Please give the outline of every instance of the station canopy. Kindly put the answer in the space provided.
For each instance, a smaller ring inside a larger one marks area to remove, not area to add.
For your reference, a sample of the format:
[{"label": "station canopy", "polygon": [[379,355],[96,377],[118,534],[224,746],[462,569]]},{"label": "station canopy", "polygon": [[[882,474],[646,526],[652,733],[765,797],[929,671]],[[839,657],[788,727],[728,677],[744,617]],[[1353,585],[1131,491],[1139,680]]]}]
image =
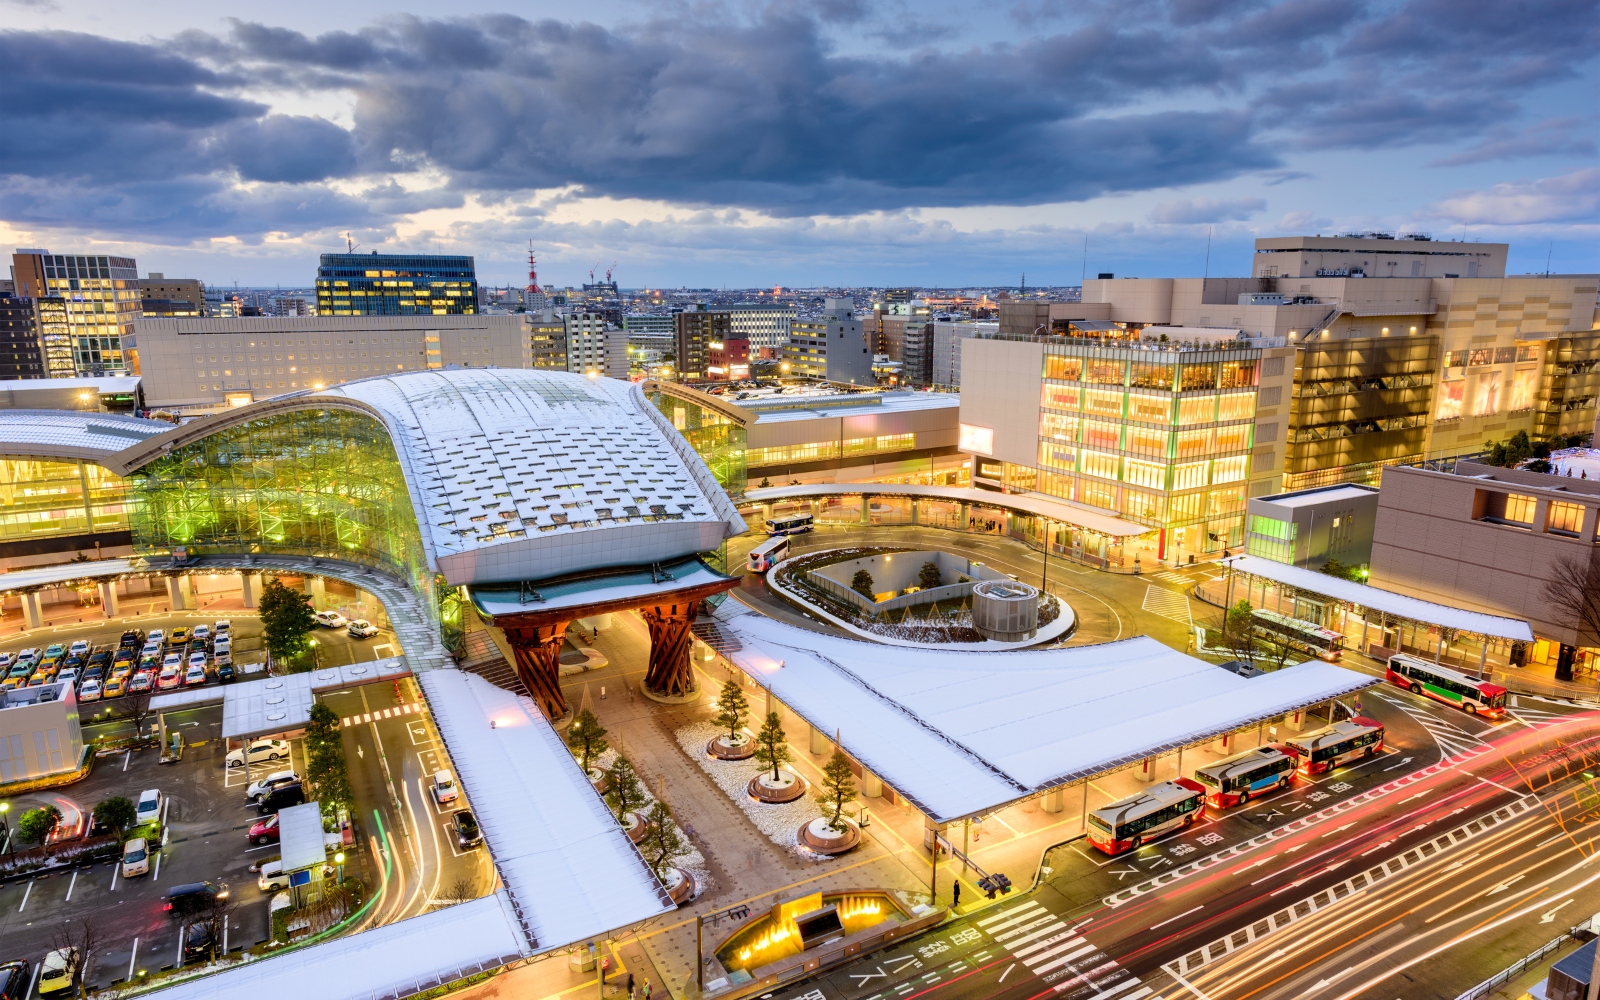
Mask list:
[{"label": "station canopy", "polygon": [[893,647],[801,629],[775,621],[729,600],[695,626],[696,634],[824,734],[837,737],[843,749],[934,821],[945,823],[989,812],[1042,791],[1107,772],[1364,689],[1377,682],[1371,676],[1313,660],[1248,679],[1142,636],[1108,643],[1047,650],[982,652]]},{"label": "station canopy", "polygon": [[1067,524],[1114,538],[1123,538],[1151,533],[1154,529],[1096,509],[1037,493],[1015,494],[968,488],[911,484],[871,483],[867,484],[826,484],[759,488],[746,491],[745,500],[761,503],[808,500],[840,495],[864,495],[946,501],[1001,508],[1045,518],[1056,523]]},{"label": "station canopy", "polygon": [[1516,641],[1534,641],[1530,625],[1523,620],[1471,611],[1428,601],[1335,577],[1316,571],[1255,556],[1239,555],[1222,561],[1234,571],[1270,580],[1298,590],[1317,594],[1365,609],[1381,612],[1396,618],[1433,625],[1471,634]]},{"label": "station canopy", "polygon": [[408,676],[411,671],[405,656],[384,659],[335,667],[324,667],[307,672],[220,685],[207,685],[161,693],[151,699],[151,710],[161,712],[198,707],[223,702],[223,738],[228,739],[246,739],[294,731],[306,725],[317,694]]}]

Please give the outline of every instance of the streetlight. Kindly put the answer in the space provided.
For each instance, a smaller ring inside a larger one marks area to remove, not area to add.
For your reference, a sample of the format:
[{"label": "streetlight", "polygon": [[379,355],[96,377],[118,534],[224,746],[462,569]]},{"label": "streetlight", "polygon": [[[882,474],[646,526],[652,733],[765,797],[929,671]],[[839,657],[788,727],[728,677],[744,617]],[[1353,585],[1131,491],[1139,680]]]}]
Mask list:
[{"label": "streetlight", "polygon": [[11,832],[7,821],[10,804],[9,802],[0,802],[0,831],[3,831],[4,840],[3,841],[6,852],[14,855],[14,850],[11,846]]},{"label": "streetlight", "polygon": [[341,850],[335,854],[335,860],[337,867],[337,883],[342,885],[343,877],[343,866],[345,859],[345,855]]}]

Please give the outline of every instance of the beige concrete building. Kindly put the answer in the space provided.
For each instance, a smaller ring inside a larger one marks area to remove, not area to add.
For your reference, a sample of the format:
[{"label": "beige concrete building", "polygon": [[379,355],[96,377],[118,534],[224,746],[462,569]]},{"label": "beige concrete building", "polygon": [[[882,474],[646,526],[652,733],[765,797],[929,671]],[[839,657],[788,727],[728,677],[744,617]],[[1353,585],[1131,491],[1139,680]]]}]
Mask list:
[{"label": "beige concrete building", "polygon": [[1509,245],[1471,242],[1437,241],[1416,234],[1402,234],[1397,238],[1381,233],[1324,237],[1320,235],[1257,239],[1252,275],[1258,277],[1331,277],[1360,276],[1376,278],[1465,278],[1504,277]]},{"label": "beige concrete building", "polygon": [[52,683],[0,693],[0,783],[29,780],[76,770],[84,753],[77,702],[72,684]]},{"label": "beige concrete building", "polygon": [[1579,635],[1569,622],[1556,621],[1541,592],[1553,566],[1564,557],[1589,560],[1600,537],[1600,482],[1461,462],[1453,474],[1411,467],[1384,469],[1373,541],[1370,583],[1374,586],[1465,609],[1528,620],[1540,642],[1528,653],[1532,660],[1557,662],[1565,645],[1569,664],[1573,645],[1600,646],[1600,637]]},{"label": "beige concrete building", "polygon": [[265,318],[141,319],[136,324],[143,373],[142,386],[148,407],[202,412],[304,389],[318,389],[374,375],[446,366],[536,368],[535,347],[547,367],[566,367],[564,351],[558,366],[543,326],[523,314],[495,315],[303,317]]}]

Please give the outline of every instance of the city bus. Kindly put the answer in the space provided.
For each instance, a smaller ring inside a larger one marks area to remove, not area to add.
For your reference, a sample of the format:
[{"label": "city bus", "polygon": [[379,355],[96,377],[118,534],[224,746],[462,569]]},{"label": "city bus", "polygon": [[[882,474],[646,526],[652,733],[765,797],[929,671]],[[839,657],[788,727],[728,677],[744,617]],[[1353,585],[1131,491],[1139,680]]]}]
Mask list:
[{"label": "city bus", "polygon": [[1301,619],[1296,619],[1267,609],[1257,609],[1252,612],[1254,626],[1258,633],[1264,633],[1272,638],[1286,642],[1292,647],[1301,649],[1321,659],[1333,662],[1341,658],[1344,635],[1340,633]]},{"label": "city bus", "polygon": [[1359,759],[1369,758],[1382,751],[1385,732],[1383,725],[1374,719],[1359,717],[1335,724],[1308,734],[1287,739],[1284,744],[1288,752],[1297,759],[1300,773],[1310,775],[1323,773]]},{"label": "city bus", "polygon": [[769,538],[751,549],[748,554],[748,567],[751,572],[758,573],[765,572],[789,556],[790,540],[787,535],[778,535]]},{"label": "city bus", "polygon": [[770,535],[786,535],[803,533],[812,531],[814,527],[814,519],[810,513],[800,513],[773,518],[769,518],[766,522],[766,529]]},{"label": "city bus", "polygon": [[1195,771],[1195,778],[1208,789],[1207,802],[1216,808],[1226,808],[1247,803],[1255,795],[1285,789],[1289,786],[1296,764],[1296,759],[1277,746],[1271,744],[1234,755]]},{"label": "city bus", "polygon": [[1193,824],[1203,815],[1206,789],[1192,780],[1181,777],[1158,785],[1089,813],[1087,836],[1092,846],[1109,855],[1117,855],[1150,842],[1166,834]]},{"label": "city bus", "polygon": [[1398,653],[1389,658],[1386,676],[1387,680],[1416,694],[1421,694],[1460,708],[1470,714],[1480,713],[1491,718],[1500,718],[1505,712],[1507,689],[1408,654]]}]

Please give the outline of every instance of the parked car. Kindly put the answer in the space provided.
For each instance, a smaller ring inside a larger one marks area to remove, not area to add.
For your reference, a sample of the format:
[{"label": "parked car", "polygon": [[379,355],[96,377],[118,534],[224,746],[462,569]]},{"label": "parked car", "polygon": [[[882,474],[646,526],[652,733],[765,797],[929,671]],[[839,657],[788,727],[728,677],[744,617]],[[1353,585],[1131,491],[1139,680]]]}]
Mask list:
[{"label": "parked car", "polygon": [[291,769],[285,769],[272,772],[265,776],[250,783],[246,789],[246,800],[253,803],[258,802],[262,795],[276,785],[298,782],[300,777]]},{"label": "parked car", "polygon": [[163,800],[162,794],[159,789],[147,789],[141,793],[136,806],[135,824],[137,825],[149,822],[159,817]]},{"label": "parked car", "polygon": [[130,664],[136,662],[138,655],[132,648],[122,648],[115,653],[112,659],[110,666],[114,666],[120,664]]},{"label": "parked car", "polygon": [[126,647],[131,646],[136,648],[146,641],[146,635],[140,629],[132,629],[124,631],[119,640],[119,647]]},{"label": "parked car", "polygon": [[278,815],[274,813],[258,821],[249,828],[248,835],[250,842],[259,845],[279,842]]},{"label": "parked car", "polygon": [[443,805],[455,800],[458,796],[458,790],[451,772],[444,770],[434,772],[431,788],[431,793],[436,803]]},{"label": "parked car", "polygon": [[165,641],[169,646],[176,647],[183,646],[189,641],[190,635],[190,631],[188,627],[184,626],[178,626],[173,629]]},{"label": "parked car", "polygon": [[246,746],[229,752],[226,757],[226,767],[236,767],[270,761],[287,760],[290,753],[289,742],[278,739],[259,739],[253,741]]},{"label": "parked car", "polygon": [[134,673],[129,681],[128,688],[129,692],[145,692],[151,690],[155,672],[148,670],[139,670]]},{"label": "parked car", "polygon": [[107,667],[112,663],[113,657],[113,651],[108,649],[103,649],[91,653],[87,660],[87,666],[96,666]]},{"label": "parked car", "polygon": [[325,610],[313,613],[313,620],[322,627],[333,628],[343,627],[349,623],[348,619],[336,610]]},{"label": "parked car", "polygon": [[56,683],[69,683],[75,686],[78,680],[79,671],[73,668],[65,668],[55,677]]},{"label": "parked car", "polygon": [[202,623],[193,628],[191,640],[209,640],[212,636],[212,631],[210,627]]},{"label": "parked car", "polygon": [[183,940],[182,959],[184,963],[208,961],[212,958],[217,945],[214,935],[212,923],[208,919],[190,923],[185,930]]},{"label": "parked car", "polygon": [[225,619],[216,621],[214,628],[214,633],[219,637],[231,633],[231,621]]},{"label": "parked car", "polygon": [[290,885],[290,875],[284,871],[282,867],[281,858],[273,858],[261,864],[258,877],[258,887],[264,892],[273,892],[287,889]]},{"label": "parked car", "polygon": [[185,671],[183,682],[186,687],[200,686],[205,684],[208,679],[205,664],[191,664]]},{"label": "parked car", "polygon": [[380,630],[365,619],[357,619],[350,622],[347,629],[347,634],[353,638],[366,638],[378,635]]},{"label": "parked car", "polygon": [[14,659],[12,654],[5,652],[0,652],[0,670],[9,671]]},{"label": "parked car", "polygon": [[227,884],[214,884],[208,881],[203,881],[176,886],[168,892],[165,898],[164,907],[169,914],[177,918],[190,917],[211,908],[213,900],[229,898],[229,890]]},{"label": "parked car", "polygon": [[100,700],[103,696],[103,687],[101,681],[95,678],[90,678],[85,680],[79,688],[77,697],[80,702],[88,702]]},{"label": "parked car", "polygon": [[31,663],[41,658],[41,651],[36,647],[29,647],[20,651],[17,657],[17,662],[27,661]]},{"label": "parked car", "polygon": [[75,989],[80,963],[79,951],[72,948],[54,950],[48,953],[41,964],[38,986],[38,991],[41,995]]},{"label": "parked car", "polygon": [[157,677],[156,686],[157,691],[163,691],[175,689],[181,686],[183,682],[183,676],[179,666],[164,666]]},{"label": "parked car", "polygon": [[483,839],[480,827],[470,810],[462,809],[455,812],[452,819],[452,827],[455,834],[458,847],[464,850],[481,845]]},{"label": "parked car", "polygon": [[146,642],[159,642],[165,645],[165,631],[159,628],[150,630],[145,639]]},{"label": "parked car", "polygon": [[120,697],[127,693],[127,687],[128,683],[123,676],[114,675],[104,683],[102,690],[102,698],[115,698]]},{"label": "parked car", "polygon": [[[236,674],[235,669],[230,660],[219,658],[217,662],[217,679],[222,683],[230,683],[236,679]],[[227,653],[222,655],[226,657]]]},{"label": "parked car", "polygon": [[59,659],[65,656],[66,652],[66,646],[61,643],[52,643],[46,648],[44,656],[47,658],[52,658]]},{"label": "parked car", "polygon": [[212,645],[212,652],[215,654],[231,651],[231,637],[226,634],[217,636]]},{"label": "parked car", "polygon": [[121,663],[123,664],[114,665],[111,671],[111,676],[125,679],[133,674],[134,666],[130,663]]},{"label": "parked car", "polygon": [[297,781],[278,785],[265,792],[260,798],[257,805],[258,813],[262,815],[275,814],[288,807],[306,802],[303,785]]},{"label": "parked car", "polygon": [[194,651],[189,654],[187,661],[188,666],[192,667],[198,665],[203,667],[209,662],[209,657],[207,653],[202,651]]},{"label": "parked car", "polygon": [[0,1000],[26,1000],[32,985],[31,978],[31,966],[27,961],[19,959],[0,963]]},{"label": "parked car", "polygon": [[149,854],[146,840],[142,838],[132,838],[124,844],[121,876],[127,878],[148,873],[149,869]]},{"label": "parked car", "polygon": [[95,680],[103,683],[105,676],[105,669],[99,666],[90,666],[81,674],[81,679],[85,681],[90,680]]},{"label": "parked car", "polygon": [[75,656],[87,656],[90,651],[90,645],[86,640],[80,639],[71,643],[68,649],[68,655]]},{"label": "parked car", "polygon": [[180,651],[173,651],[165,654],[162,661],[162,668],[175,667],[182,665],[184,658],[184,654]]},{"label": "parked car", "polygon": [[146,642],[139,650],[139,656],[160,656],[163,648],[162,642],[158,640],[152,640]]}]

